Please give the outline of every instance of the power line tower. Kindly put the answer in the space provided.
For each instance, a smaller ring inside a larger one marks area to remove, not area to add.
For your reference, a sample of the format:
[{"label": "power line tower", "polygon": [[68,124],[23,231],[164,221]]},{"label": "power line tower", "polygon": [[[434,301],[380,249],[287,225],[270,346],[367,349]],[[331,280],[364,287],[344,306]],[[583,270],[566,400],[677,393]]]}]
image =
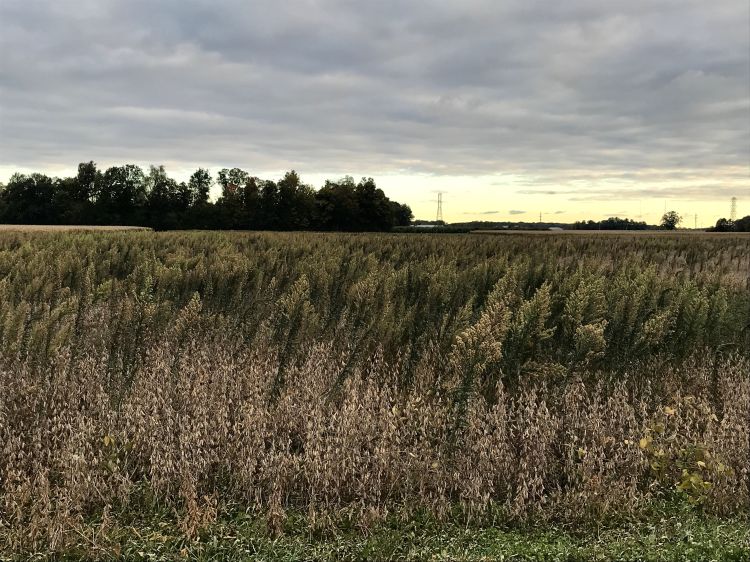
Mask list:
[{"label": "power line tower", "polygon": [[441,192],[437,192],[437,205],[436,222],[441,222],[443,221],[442,198],[443,193]]},{"label": "power line tower", "polygon": [[737,209],[737,199],[736,197],[732,197],[731,201],[730,214],[730,219],[733,223],[734,222],[736,221]]}]

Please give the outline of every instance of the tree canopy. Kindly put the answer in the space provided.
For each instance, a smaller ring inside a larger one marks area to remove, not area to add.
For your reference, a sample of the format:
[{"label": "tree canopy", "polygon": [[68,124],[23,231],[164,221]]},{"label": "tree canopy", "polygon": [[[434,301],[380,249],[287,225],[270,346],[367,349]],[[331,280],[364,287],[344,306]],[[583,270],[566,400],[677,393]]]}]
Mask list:
[{"label": "tree canopy", "polygon": [[749,215],[742,218],[732,221],[725,218],[720,218],[714,227],[709,229],[714,232],[750,232],[750,215]]},{"label": "tree canopy", "polygon": [[0,222],[18,224],[76,224],[148,226],[158,230],[185,229],[343,230],[348,231],[385,231],[410,224],[412,213],[408,206],[389,199],[370,177],[357,182],[349,175],[338,181],[327,181],[319,191],[304,183],[295,171],[287,172],[280,181],[263,180],[239,168],[221,169],[216,176],[222,193],[214,203],[208,196],[215,180],[207,169],[198,168],[185,183],[169,177],[163,166],[151,166],[147,173],[133,163],[100,170],[94,162],[80,163],[76,177],[52,178],[43,174],[14,174],[6,185],[0,184]]},{"label": "tree canopy", "polygon": [[589,221],[579,221],[574,223],[572,228],[575,230],[645,230],[649,228],[647,223],[619,217],[610,217],[600,221],[587,220]]},{"label": "tree canopy", "polygon": [[674,230],[682,221],[682,217],[675,211],[667,211],[662,217],[660,227],[666,230]]}]

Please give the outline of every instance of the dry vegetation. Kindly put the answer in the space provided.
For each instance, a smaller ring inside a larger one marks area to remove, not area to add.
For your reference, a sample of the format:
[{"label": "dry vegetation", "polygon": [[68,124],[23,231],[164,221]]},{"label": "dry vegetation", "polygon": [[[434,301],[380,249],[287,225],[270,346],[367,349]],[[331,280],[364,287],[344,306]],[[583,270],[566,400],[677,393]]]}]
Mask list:
[{"label": "dry vegetation", "polygon": [[113,513],[167,506],[176,513],[183,536],[194,537],[226,510],[247,509],[264,518],[271,532],[280,532],[289,513],[304,512],[311,526],[323,526],[345,514],[364,530],[388,516],[427,512],[439,519],[459,518],[483,524],[496,522],[585,524],[605,517],[638,516],[660,502],[683,503],[695,512],[735,517],[750,510],[750,239],[738,237],[525,237],[188,233],[3,233],[0,240],[0,543],[10,552],[66,548],[91,516],[99,518],[104,536]]},{"label": "dry vegetation", "polygon": [[145,230],[150,230],[150,228],[134,226],[105,226],[83,225],[36,225],[14,224],[0,224],[0,232],[45,232],[88,231],[122,231]]}]

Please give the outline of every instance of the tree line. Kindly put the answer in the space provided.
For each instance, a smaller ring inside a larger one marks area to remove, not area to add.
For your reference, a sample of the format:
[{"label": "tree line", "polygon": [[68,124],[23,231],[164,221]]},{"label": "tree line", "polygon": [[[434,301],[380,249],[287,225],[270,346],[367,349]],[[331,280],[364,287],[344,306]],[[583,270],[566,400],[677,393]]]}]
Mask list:
[{"label": "tree line", "polygon": [[750,232],[750,215],[749,215],[734,221],[725,218],[721,218],[717,221],[716,225],[708,230],[715,232]]},{"label": "tree line", "polygon": [[578,221],[572,224],[571,229],[576,230],[646,230],[653,227],[649,227],[646,222],[636,221],[630,219],[617,217],[610,217],[600,221],[587,220],[589,221]]},{"label": "tree line", "polygon": [[0,222],[15,224],[114,225],[147,226],[158,230],[189,229],[333,230],[342,231],[383,231],[410,224],[413,214],[407,205],[390,200],[371,178],[362,178],[358,183],[349,175],[338,181],[326,181],[324,186],[317,190],[303,182],[295,171],[287,172],[280,181],[263,180],[239,168],[223,169],[218,172],[216,182],[221,188],[221,196],[214,202],[208,197],[215,180],[208,170],[201,168],[195,171],[185,183],[169,177],[163,166],[151,166],[147,172],[133,163],[102,170],[92,161],[79,164],[77,173],[74,177],[53,178],[43,174],[14,174],[6,185],[0,184]]}]

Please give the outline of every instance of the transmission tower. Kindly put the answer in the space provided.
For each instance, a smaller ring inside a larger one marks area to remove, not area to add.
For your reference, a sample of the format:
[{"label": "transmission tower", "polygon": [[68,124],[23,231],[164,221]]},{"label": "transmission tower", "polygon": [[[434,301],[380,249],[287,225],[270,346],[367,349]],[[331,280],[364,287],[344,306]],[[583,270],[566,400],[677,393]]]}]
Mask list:
[{"label": "transmission tower", "polygon": [[442,197],[443,193],[438,191],[437,196],[437,205],[436,222],[442,222],[443,220],[442,201]]},{"label": "transmission tower", "polygon": [[732,197],[731,201],[730,214],[730,219],[733,223],[734,222],[736,221],[737,209],[737,199],[736,197]]}]

